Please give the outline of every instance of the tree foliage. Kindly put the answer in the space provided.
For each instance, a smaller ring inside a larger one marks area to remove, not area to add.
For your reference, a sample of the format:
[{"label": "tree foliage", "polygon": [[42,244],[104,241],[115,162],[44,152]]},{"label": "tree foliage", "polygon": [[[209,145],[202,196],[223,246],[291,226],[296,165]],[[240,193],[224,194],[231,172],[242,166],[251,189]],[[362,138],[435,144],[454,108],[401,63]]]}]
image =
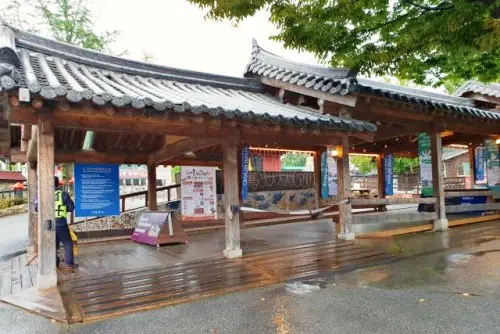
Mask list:
[{"label": "tree foliage", "polygon": [[292,0],[187,0],[208,10],[208,17],[222,20],[227,19],[236,22],[253,15],[260,10],[269,10],[272,21],[280,31],[273,38],[284,43],[285,47],[312,52],[321,60],[334,67],[343,66],[370,75],[391,75],[420,84],[446,84],[451,87],[466,79],[478,79],[484,81],[498,81],[500,77],[500,0]]},{"label": "tree foliage", "polygon": [[372,157],[368,156],[364,156],[352,155],[354,156],[350,156],[350,163],[358,169],[359,173],[363,174],[364,175],[369,173],[375,170],[376,166],[376,162]]},{"label": "tree foliage", "polygon": [[78,46],[103,52],[111,52],[110,47],[120,33],[117,31],[104,31],[99,33],[95,31],[93,14],[87,6],[87,1],[83,0],[13,0],[7,7],[2,10],[3,20],[14,27],[48,36],[60,41]]},{"label": "tree foliage", "polygon": [[307,153],[288,153],[282,156],[282,165],[286,167],[302,167],[306,166],[307,159],[308,155]]},{"label": "tree foliage", "polygon": [[403,176],[404,175],[410,175],[416,173],[419,169],[419,158],[396,157],[395,157],[393,161],[393,171],[395,175]]}]

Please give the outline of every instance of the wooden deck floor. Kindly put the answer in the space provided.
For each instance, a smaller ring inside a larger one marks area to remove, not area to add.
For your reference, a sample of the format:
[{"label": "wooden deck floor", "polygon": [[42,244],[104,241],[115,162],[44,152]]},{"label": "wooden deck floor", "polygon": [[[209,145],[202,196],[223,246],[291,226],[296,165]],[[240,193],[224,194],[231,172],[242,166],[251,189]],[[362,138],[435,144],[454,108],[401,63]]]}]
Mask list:
[{"label": "wooden deck floor", "polygon": [[61,283],[60,290],[64,299],[71,309],[70,317],[75,321],[88,321],[155,308],[167,305],[186,302],[201,298],[249,288],[346,268],[354,266],[373,264],[383,260],[387,262],[396,258],[383,250],[365,247],[353,242],[336,242],[332,241],[311,243],[248,253],[241,259],[230,260],[222,258],[213,258],[164,266],[160,266],[113,273],[97,276],[68,279]]}]

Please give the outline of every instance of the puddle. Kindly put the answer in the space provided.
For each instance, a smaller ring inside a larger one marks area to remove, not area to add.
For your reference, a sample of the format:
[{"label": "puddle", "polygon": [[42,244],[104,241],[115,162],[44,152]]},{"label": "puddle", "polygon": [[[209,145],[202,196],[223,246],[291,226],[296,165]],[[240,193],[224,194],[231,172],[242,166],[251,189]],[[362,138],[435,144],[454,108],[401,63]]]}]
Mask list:
[{"label": "puddle", "polygon": [[463,264],[468,262],[468,261],[474,257],[474,255],[465,253],[455,253],[447,256],[447,261],[451,263],[459,264]]},{"label": "puddle", "polygon": [[309,280],[311,281],[297,282],[290,282],[285,284],[285,290],[290,293],[292,294],[301,295],[307,294],[321,289],[326,288],[326,284],[324,281],[318,280]]}]

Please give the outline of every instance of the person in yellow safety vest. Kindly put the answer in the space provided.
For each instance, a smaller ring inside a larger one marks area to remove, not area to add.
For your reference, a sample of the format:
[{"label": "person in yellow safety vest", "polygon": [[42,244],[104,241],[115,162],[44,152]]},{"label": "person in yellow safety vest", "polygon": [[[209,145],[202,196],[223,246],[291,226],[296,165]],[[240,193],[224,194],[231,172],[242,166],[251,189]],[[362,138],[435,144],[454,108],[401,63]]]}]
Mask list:
[{"label": "person in yellow safety vest", "polygon": [[74,210],[74,203],[68,193],[59,189],[59,181],[58,177],[54,177],[55,187],[55,210],[56,232],[56,265],[59,266],[60,259],[57,255],[57,251],[59,247],[60,243],[62,243],[64,248],[64,261],[66,267],[75,268],[78,266],[74,264],[73,243],[67,223],[67,215]]}]

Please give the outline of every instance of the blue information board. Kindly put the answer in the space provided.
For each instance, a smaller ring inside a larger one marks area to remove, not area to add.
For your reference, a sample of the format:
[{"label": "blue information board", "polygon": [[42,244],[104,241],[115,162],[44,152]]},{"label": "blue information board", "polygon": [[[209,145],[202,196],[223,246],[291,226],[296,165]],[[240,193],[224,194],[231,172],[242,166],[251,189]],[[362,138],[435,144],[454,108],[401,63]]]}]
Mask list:
[{"label": "blue information board", "polygon": [[106,164],[75,164],[74,168],[75,188],[75,217],[115,216],[120,214],[119,187],[119,166]]},{"label": "blue information board", "polygon": [[393,156],[394,155],[390,154],[383,158],[383,162],[384,182],[384,191],[385,195],[393,195]]},{"label": "blue information board", "polygon": [[484,181],[485,177],[485,169],[484,148],[482,147],[476,147],[474,154],[475,162],[474,160],[475,181],[478,182]]}]

